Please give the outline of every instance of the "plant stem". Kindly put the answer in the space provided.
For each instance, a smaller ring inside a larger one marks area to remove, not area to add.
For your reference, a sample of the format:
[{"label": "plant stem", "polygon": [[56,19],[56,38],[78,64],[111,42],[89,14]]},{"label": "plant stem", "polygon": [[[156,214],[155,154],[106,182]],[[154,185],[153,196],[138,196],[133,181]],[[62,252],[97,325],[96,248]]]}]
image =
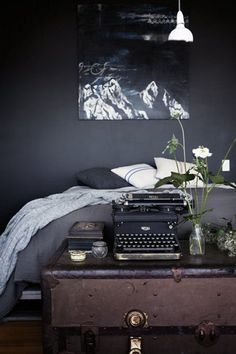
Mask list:
[{"label": "plant stem", "polygon": [[179,118],[177,118],[177,120],[181,128],[182,134],[182,144],[183,154],[184,160],[185,174],[186,172],[186,147],[185,136],[185,132],[182,124]]},{"label": "plant stem", "polygon": [[[186,144],[185,133],[183,125],[179,118],[176,118],[180,126],[182,134],[182,144],[180,144],[182,148],[183,152],[184,168],[184,173],[188,172],[187,171],[186,164]],[[187,195],[188,194],[186,188],[187,188],[187,184],[185,180],[184,184],[184,188],[183,186],[182,189],[185,194],[189,210],[191,215],[193,215],[193,212],[191,204]],[[176,162],[177,164],[177,159]],[[178,164],[176,165],[178,166]],[[178,169],[178,167],[176,168]]]},{"label": "plant stem", "polygon": [[220,175],[219,174],[222,169],[222,167],[229,154],[233,147],[236,142],[236,138],[235,137],[228,149],[223,159],[219,169],[216,175]]}]

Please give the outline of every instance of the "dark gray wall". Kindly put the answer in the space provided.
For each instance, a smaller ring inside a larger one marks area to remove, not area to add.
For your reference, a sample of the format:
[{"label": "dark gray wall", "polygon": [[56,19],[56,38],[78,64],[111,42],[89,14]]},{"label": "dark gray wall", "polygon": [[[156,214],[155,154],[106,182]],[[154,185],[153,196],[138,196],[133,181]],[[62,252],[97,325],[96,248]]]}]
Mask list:
[{"label": "dark gray wall", "polygon": [[[1,169],[0,176],[1,199],[0,208],[0,224],[2,228],[13,214],[26,202],[35,198],[62,191],[71,186],[76,184],[75,173],[80,170],[91,167],[100,166],[112,167],[139,162],[153,162],[153,157],[160,155],[172,133],[179,134],[179,129],[175,121],[138,121],[94,122],[78,121],[77,117],[76,4],[75,0],[55,1],[20,1],[11,0],[1,14],[1,48],[0,117],[1,121],[0,134]],[[190,4],[190,19],[195,41],[190,46],[190,92],[191,96],[190,109],[191,119],[184,122],[189,154],[187,158],[191,159],[191,149],[201,144],[209,147],[213,154],[210,160],[212,171],[217,168],[228,146],[235,136],[235,34],[233,2],[198,1],[188,0]],[[231,155],[231,172],[224,175],[230,180],[235,180],[236,170],[235,148]],[[184,0],[181,6],[184,13]]]}]

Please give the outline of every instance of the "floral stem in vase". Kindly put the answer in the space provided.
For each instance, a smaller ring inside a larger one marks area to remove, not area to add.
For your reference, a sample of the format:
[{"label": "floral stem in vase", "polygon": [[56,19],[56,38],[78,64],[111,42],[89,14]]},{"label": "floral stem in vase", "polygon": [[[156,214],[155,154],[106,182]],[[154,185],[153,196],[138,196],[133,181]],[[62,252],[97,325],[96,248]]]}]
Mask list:
[{"label": "floral stem in vase", "polygon": [[200,224],[193,224],[193,229],[190,235],[189,240],[189,245],[190,255],[196,255],[194,256],[200,255],[204,255],[205,253],[205,237],[202,228]]}]

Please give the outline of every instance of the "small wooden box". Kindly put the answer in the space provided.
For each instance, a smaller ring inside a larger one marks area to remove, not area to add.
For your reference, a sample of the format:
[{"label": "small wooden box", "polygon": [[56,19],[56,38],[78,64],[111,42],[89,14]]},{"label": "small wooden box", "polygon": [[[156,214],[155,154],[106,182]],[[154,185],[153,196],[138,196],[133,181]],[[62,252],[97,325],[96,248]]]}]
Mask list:
[{"label": "small wooden box", "polygon": [[91,250],[93,242],[104,239],[103,238],[104,224],[103,222],[88,222],[80,221],[73,224],[69,231],[69,234],[67,238],[68,242],[68,250]]}]

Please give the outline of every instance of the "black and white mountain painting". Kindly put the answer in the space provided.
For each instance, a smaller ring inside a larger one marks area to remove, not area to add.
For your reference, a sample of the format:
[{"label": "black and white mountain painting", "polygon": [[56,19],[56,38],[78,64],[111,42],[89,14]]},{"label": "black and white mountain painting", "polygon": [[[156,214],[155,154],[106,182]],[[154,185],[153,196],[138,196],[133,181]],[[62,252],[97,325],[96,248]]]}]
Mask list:
[{"label": "black and white mountain painting", "polygon": [[167,41],[168,35],[175,25],[176,17],[176,9],[170,6],[165,5],[169,1],[159,0],[157,5],[152,4],[126,5],[92,4],[78,4],[78,70],[79,82],[78,97],[79,119],[90,120],[157,119],[171,119],[178,113],[182,119],[189,119],[188,102],[188,45],[182,42],[173,42]]}]

